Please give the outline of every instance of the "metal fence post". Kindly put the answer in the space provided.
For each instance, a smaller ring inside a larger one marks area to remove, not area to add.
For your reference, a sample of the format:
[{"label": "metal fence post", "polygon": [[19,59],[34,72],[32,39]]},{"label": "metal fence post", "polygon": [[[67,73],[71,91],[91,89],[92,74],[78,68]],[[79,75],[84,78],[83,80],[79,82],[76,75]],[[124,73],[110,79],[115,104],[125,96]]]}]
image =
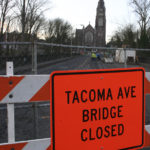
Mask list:
[{"label": "metal fence post", "polygon": [[124,48],[124,68],[127,68],[127,64],[126,53],[126,48]]},{"label": "metal fence post", "polygon": [[34,127],[35,125],[34,132],[34,137],[36,140],[39,136],[39,134],[38,125],[39,127],[38,122],[38,104],[36,101],[33,105],[34,117]]},{"label": "metal fence post", "polygon": [[32,72],[35,74],[37,74],[37,43],[35,42],[33,42],[32,56]]},{"label": "metal fence post", "polygon": [[[32,53],[32,70],[33,74],[35,74],[36,76],[37,72],[37,44],[34,40],[33,44]],[[34,127],[35,125],[34,132],[34,137],[37,138],[38,136],[38,104],[37,103],[33,103],[34,118]]]}]

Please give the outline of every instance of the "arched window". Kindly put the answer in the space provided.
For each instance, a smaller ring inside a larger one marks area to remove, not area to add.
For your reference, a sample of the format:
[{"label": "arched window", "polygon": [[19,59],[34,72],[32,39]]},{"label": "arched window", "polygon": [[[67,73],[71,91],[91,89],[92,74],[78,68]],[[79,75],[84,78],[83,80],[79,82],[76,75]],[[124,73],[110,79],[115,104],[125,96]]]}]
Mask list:
[{"label": "arched window", "polygon": [[85,34],[85,42],[88,43],[92,43],[94,38],[93,35],[93,33],[89,31]]},{"label": "arched window", "polygon": [[98,26],[103,26],[103,18],[99,18],[98,21]]}]

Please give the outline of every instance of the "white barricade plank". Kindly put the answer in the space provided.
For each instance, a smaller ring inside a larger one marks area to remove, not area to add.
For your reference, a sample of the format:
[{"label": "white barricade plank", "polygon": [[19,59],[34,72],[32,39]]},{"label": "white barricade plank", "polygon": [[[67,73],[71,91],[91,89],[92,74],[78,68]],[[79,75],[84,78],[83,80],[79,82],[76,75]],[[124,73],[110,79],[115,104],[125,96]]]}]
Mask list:
[{"label": "white barricade plank", "polygon": [[150,125],[146,125],[145,127],[147,132],[150,134]]},{"label": "white barricade plank", "polygon": [[34,140],[22,142],[13,143],[9,144],[6,144],[0,145],[0,150],[50,150],[50,147],[51,139],[49,138],[46,139]]},{"label": "white barricade plank", "polygon": [[146,77],[150,82],[150,72],[146,72],[145,77],[146,75]]},{"label": "white barricade plank", "polygon": [[23,149],[24,150],[45,150],[49,147],[50,143],[50,139],[45,139],[47,140],[38,140],[29,142]]}]

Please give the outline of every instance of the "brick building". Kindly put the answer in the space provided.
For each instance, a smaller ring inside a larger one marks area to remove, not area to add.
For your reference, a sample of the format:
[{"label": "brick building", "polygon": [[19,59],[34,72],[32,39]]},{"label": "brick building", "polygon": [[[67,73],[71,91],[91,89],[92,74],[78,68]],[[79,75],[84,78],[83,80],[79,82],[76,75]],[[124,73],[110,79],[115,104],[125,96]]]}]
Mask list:
[{"label": "brick building", "polygon": [[105,0],[99,0],[96,13],[95,26],[95,28],[93,28],[90,24],[86,27],[82,29],[76,29],[76,43],[77,45],[94,46],[100,47],[105,46],[106,42],[106,13],[105,15],[106,11],[104,1]]}]

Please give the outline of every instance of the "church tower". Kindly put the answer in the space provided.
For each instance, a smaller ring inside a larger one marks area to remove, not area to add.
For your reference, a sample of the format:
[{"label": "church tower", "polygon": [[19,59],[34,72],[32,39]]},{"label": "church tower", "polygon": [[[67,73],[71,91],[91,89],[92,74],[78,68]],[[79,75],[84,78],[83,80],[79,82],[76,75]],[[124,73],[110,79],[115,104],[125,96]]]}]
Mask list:
[{"label": "church tower", "polygon": [[106,45],[106,15],[105,11],[106,11],[105,7],[104,0],[99,0],[97,8],[96,16],[95,27],[96,32],[95,35],[96,33],[95,41],[96,39],[95,44],[95,45],[99,47],[102,47]]}]

